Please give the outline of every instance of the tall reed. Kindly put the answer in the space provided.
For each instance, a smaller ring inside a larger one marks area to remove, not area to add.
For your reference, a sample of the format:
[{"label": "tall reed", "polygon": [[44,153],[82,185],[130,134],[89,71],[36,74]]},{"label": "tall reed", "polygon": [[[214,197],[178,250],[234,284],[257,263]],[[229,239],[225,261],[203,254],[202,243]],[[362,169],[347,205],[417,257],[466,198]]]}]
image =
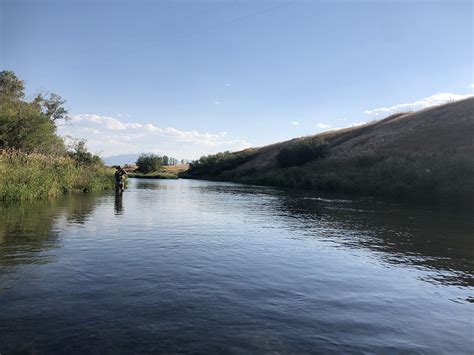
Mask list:
[{"label": "tall reed", "polygon": [[113,187],[113,173],[100,165],[84,165],[78,164],[72,158],[61,156],[48,156],[40,154],[28,154],[14,150],[0,153],[0,200],[6,201],[21,200],[30,200],[57,196],[68,192],[77,191],[94,191],[106,189]]}]

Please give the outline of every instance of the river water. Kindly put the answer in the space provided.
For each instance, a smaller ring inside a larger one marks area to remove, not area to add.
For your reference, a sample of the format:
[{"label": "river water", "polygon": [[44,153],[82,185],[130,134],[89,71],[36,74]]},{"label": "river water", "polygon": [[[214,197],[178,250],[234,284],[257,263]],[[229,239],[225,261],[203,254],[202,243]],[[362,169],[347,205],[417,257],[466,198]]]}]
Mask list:
[{"label": "river water", "polygon": [[430,206],[415,206],[364,199],[346,199],[235,184],[187,180],[132,180],[122,197],[113,193],[73,195],[52,201],[0,206],[0,351],[1,355],[15,352],[50,353],[238,353],[472,353],[474,346],[474,227],[471,214],[461,209],[442,209]]}]

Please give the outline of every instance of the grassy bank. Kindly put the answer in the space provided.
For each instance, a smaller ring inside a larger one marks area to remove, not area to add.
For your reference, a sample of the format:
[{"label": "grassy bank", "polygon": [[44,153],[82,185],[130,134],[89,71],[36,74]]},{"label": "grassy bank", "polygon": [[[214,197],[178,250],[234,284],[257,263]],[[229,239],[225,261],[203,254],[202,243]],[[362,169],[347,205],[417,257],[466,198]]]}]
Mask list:
[{"label": "grassy bank", "polygon": [[186,164],[184,165],[175,165],[163,166],[157,171],[145,174],[135,171],[128,173],[128,177],[133,178],[139,178],[162,179],[179,179],[179,174],[187,170],[190,167]]},{"label": "grassy bank", "polygon": [[372,196],[380,196],[405,199],[443,200],[468,201],[474,199],[474,158],[471,154],[455,153],[447,159],[442,155],[433,155],[420,153],[389,155],[377,154],[363,155],[346,159],[335,158],[317,161],[307,165],[278,169],[270,169],[264,172],[250,171],[241,174],[225,173],[221,175],[224,179],[250,184],[306,189],[335,193],[348,193]]},{"label": "grassy bank", "polygon": [[146,174],[140,173],[129,173],[128,176],[130,178],[140,178],[159,179],[178,179],[178,175],[176,174],[161,172],[155,172]]},{"label": "grassy bank", "polygon": [[238,182],[248,184],[312,190],[334,193],[347,193],[374,196],[381,196],[408,199],[412,198],[432,200],[464,200],[468,201],[474,199],[474,155],[467,152],[460,151],[447,153],[431,154],[420,152],[392,154],[375,153],[358,155],[345,158],[335,157],[322,158],[300,165],[285,167],[268,167],[264,170],[253,167],[246,169],[225,169],[226,166],[233,166],[233,162],[240,159],[229,158],[222,162],[215,162],[212,168],[207,171],[201,166],[180,175],[184,178],[192,178]]},{"label": "grassy bank", "polygon": [[337,130],[262,147],[232,153],[228,152],[202,157],[191,165],[189,170],[179,176],[186,178],[191,178],[230,181],[252,184],[315,190],[323,192],[346,193],[375,196],[385,196],[397,198],[472,202],[474,195],[474,98],[416,112],[400,113],[360,127]]},{"label": "grassy bank", "polygon": [[31,200],[57,196],[66,193],[74,191],[95,191],[113,188],[113,172],[100,165],[81,165],[71,158],[62,156],[62,157],[47,156],[39,154],[27,154],[16,151],[11,151],[6,153],[0,154],[0,200],[5,201],[18,201]]}]

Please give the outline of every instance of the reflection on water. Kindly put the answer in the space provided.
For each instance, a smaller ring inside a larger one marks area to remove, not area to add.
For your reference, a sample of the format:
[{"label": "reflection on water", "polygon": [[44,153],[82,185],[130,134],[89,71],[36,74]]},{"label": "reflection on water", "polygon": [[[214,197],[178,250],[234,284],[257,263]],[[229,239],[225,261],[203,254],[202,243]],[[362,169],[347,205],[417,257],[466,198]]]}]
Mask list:
[{"label": "reflection on water", "polygon": [[313,195],[269,188],[197,181],[133,180],[124,194],[70,195],[62,199],[25,204],[0,205],[0,353],[17,351],[55,353],[114,352],[277,352],[281,353],[342,352],[364,352],[467,353],[474,347],[472,339],[474,269],[473,224],[470,211],[442,209],[343,197]]},{"label": "reflection on water", "polygon": [[93,194],[79,198],[72,196],[68,198],[20,204],[12,204],[0,205],[0,266],[30,263],[41,263],[51,261],[54,255],[45,255],[39,253],[61,246],[61,238],[62,226],[67,223],[72,224],[84,224],[90,217],[97,199]]},{"label": "reflection on water", "polygon": [[115,215],[122,215],[123,213],[123,193],[119,191],[116,191],[115,194],[114,207],[115,211]]},{"label": "reflection on water", "polygon": [[433,208],[421,208],[405,204],[356,200],[334,200],[306,197],[284,196],[279,212],[298,218],[298,224],[314,232],[314,220],[324,220],[326,224],[335,226],[334,234],[325,236],[338,244],[355,248],[367,248],[378,253],[385,262],[399,264],[408,264],[436,270],[435,274],[431,275],[425,280],[463,286],[474,286],[474,241],[472,237],[474,230],[474,222],[471,217],[471,211]]},{"label": "reflection on water", "polygon": [[[301,237],[321,238],[338,246],[369,249],[373,251],[387,263],[406,264],[436,270],[436,273],[425,279],[430,282],[451,284],[461,286],[474,286],[474,222],[471,209],[435,206],[420,206],[401,203],[359,198],[343,198],[312,196],[307,192],[284,191],[266,187],[250,187],[237,184],[206,186],[206,190],[220,194],[231,195],[231,199],[243,196],[260,196],[260,202],[256,207],[263,208],[285,224],[281,227]],[[253,204],[245,207],[253,214],[256,206]]]}]

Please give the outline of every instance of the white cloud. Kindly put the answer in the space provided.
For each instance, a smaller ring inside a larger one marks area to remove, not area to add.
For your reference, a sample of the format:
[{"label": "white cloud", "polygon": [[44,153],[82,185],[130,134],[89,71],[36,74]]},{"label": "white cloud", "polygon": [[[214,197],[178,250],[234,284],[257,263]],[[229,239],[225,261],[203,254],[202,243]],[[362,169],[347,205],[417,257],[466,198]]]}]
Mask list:
[{"label": "white cloud", "polygon": [[472,83],[468,86],[471,88],[474,88],[474,83]]},{"label": "white cloud", "polygon": [[330,128],[333,126],[323,123],[317,123],[316,126],[320,129],[321,129],[325,130]]},{"label": "white cloud", "polygon": [[216,105],[220,105],[222,103],[220,101],[216,101],[214,102]]},{"label": "white cloud", "polygon": [[369,110],[365,110],[363,114],[373,115],[377,116],[381,114],[388,115],[402,111],[406,111],[415,110],[426,108],[435,105],[446,103],[452,101],[456,101],[468,98],[474,96],[474,95],[470,94],[463,95],[448,93],[439,93],[423,99],[408,103],[403,103],[388,107],[377,108]]},{"label": "white cloud", "polygon": [[72,115],[71,120],[74,124],[74,122],[85,121],[103,126],[108,129],[113,130],[125,130],[127,127],[122,122],[117,119],[110,117],[91,114],[84,114],[82,115]]},{"label": "white cloud", "polygon": [[367,122],[365,121],[361,121],[353,123],[352,123],[345,127],[346,128],[355,127],[367,124]]},{"label": "white cloud", "polygon": [[179,158],[186,158],[193,159],[203,155],[225,150],[238,150],[250,147],[249,143],[244,140],[229,138],[227,132],[211,133],[203,133],[196,131],[185,131],[170,127],[159,127],[151,123],[124,122],[112,117],[89,114],[72,115],[70,124],[61,126],[57,129],[61,135],[87,139],[87,145],[92,152],[105,156],[129,153],[151,152],[170,155]]},{"label": "white cloud", "polygon": [[300,125],[299,124],[299,123],[295,121],[291,121],[290,124],[296,126]]},{"label": "white cloud", "polygon": [[357,122],[346,125],[342,127],[334,127],[330,125],[323,123],[319,123],[315,125],[320,129],[321,132],[328,131],[336,131],[336,130],[354,127],[364,125],[368,122],[362,121],[359,122]]}]

